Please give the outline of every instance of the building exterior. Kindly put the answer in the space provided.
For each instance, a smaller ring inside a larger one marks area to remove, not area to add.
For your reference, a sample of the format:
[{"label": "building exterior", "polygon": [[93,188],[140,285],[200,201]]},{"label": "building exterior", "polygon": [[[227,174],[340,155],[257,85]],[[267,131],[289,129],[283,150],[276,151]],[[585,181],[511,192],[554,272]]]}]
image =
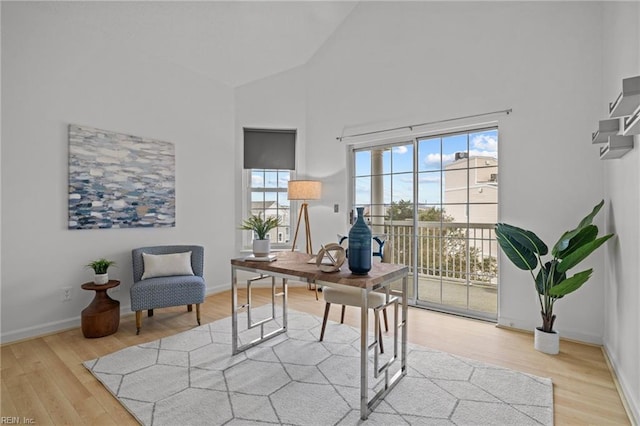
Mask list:
[{"label": "building exterior", "polygon": [[486,223],[497,223],[498,183],[498,158],[487,156],[473,156],[468,158],[466,153],[456,153],[455,161],[445,166],[444,187],[444,207],[446,214],[452,217],[454,222]]}]

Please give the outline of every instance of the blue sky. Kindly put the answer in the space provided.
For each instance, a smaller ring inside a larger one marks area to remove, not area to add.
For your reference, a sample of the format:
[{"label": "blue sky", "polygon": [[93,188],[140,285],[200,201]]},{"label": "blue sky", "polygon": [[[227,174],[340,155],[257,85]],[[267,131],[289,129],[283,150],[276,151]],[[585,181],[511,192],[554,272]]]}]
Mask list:
[{"label": "blue sky", "polygon": [[286,191],[288,187],[288,182],[290,178],[290,172],[286,170],[278,171],[279,172],[271,171],[264,172],[252,171],[252,186],[257,187],[273,188],[274,189],[279,188],[284,189],[285,192],[258,192],[252,193],[252,201],[262,201],[263,194],[266,201],[274,201],[277,199],[280,206],[289,206],[290,203],[286,195]]},{"label": "blue sky", "polygon": [[[419,140],[417,157],[419,174],[418,181],[419,202],[432,205],[439,205],[441,200],[440,189],[442,178],[446,179],[446,172],[442,172],[446,166],[454,161],[456,152],[468,152],[470,157],[477,156],[489,156],[497,159],[498,153],[498,133],[496,129],[479,132],[453,135],[440,138],[427,138]],[[396,145],[390,150],[385,150],[383,154],[383,178],[385,191],[384,200],[385,204],[402,200],[413,201],[413,145],[410,143],[402,145]],[[371,182],[371,156],[370,151],[357,151],[355,157],[356,191],[356,205],[370,204]]]}]

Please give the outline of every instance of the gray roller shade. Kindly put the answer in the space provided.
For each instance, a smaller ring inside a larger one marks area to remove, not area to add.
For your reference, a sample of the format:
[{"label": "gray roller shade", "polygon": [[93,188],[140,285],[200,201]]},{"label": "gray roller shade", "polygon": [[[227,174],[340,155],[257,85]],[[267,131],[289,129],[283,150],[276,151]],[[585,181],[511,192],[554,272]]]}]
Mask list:
[{"label": "gray roller shade", "polygon": [[295,152],[296,130],[249,129],[244,127],[244,169],[284,169],[295,170]]}]

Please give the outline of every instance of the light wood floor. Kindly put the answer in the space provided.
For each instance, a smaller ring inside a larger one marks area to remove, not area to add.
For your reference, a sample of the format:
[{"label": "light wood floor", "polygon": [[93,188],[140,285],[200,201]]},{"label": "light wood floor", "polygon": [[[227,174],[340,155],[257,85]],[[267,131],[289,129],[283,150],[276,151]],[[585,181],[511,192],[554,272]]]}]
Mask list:
[{"label": "light wood floor", "polygon": [[[136,424],[135,420],[99,382],[82,365],[83,361],[93,359],[132,345],[143,343],[186,330],[194,326],[195,312],[189,313],[183,308],[157,309],[153,318],[143,317],[143,327],[140,336],[135,335],[135,318],[132,314],[122,317],[118,332],[113,335],[97,339],[85,339],[79,328],[47,336],[5,345],[1,349],[1,416],[16,416],[33,420],[37,425],[85,425]],[[561,340],[561,354],[554,356],[546,355],[533,350],[533,338],[532,334],[497,328],[492,324],[411,308],[409,315],[409,338],[411,342],[478,360],[553,379],[554,387],[555,421],[557,425],[583,425],[630,424],[600,347]],[[230,292],[209,296],[202,306],[202,324],[231,315]],[[315,300],[313,293],[302,287],[290,287],[289,300],[291,308],[322,316],[325,302]],[[359,312],[353,308],[348,308],[345,322],[358,327]],[[253,301],[257,304],[266,302],[262,288],[253,293]],[[330,318],[339,322],[339,310],[336,306],[331,312]]]}]

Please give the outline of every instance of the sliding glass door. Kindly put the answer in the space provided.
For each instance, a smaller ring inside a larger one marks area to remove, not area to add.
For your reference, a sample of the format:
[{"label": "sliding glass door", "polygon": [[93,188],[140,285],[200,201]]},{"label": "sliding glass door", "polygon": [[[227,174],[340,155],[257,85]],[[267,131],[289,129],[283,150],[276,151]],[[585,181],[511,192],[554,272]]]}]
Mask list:
[{"label": "sliding glass door", "polygon": [[355,207],[365,207],[365,213],[374,234],[386,237],[385,261],[404,264],[410,267],[413,286],[410,294],[411,304],[482,318],[493,319],[497,318],[497,248],[493,227],[497,219],[498,197],[498,128],[487,128],[466,132],[422,137],[398,143],[353,149],[353,184]]}]

